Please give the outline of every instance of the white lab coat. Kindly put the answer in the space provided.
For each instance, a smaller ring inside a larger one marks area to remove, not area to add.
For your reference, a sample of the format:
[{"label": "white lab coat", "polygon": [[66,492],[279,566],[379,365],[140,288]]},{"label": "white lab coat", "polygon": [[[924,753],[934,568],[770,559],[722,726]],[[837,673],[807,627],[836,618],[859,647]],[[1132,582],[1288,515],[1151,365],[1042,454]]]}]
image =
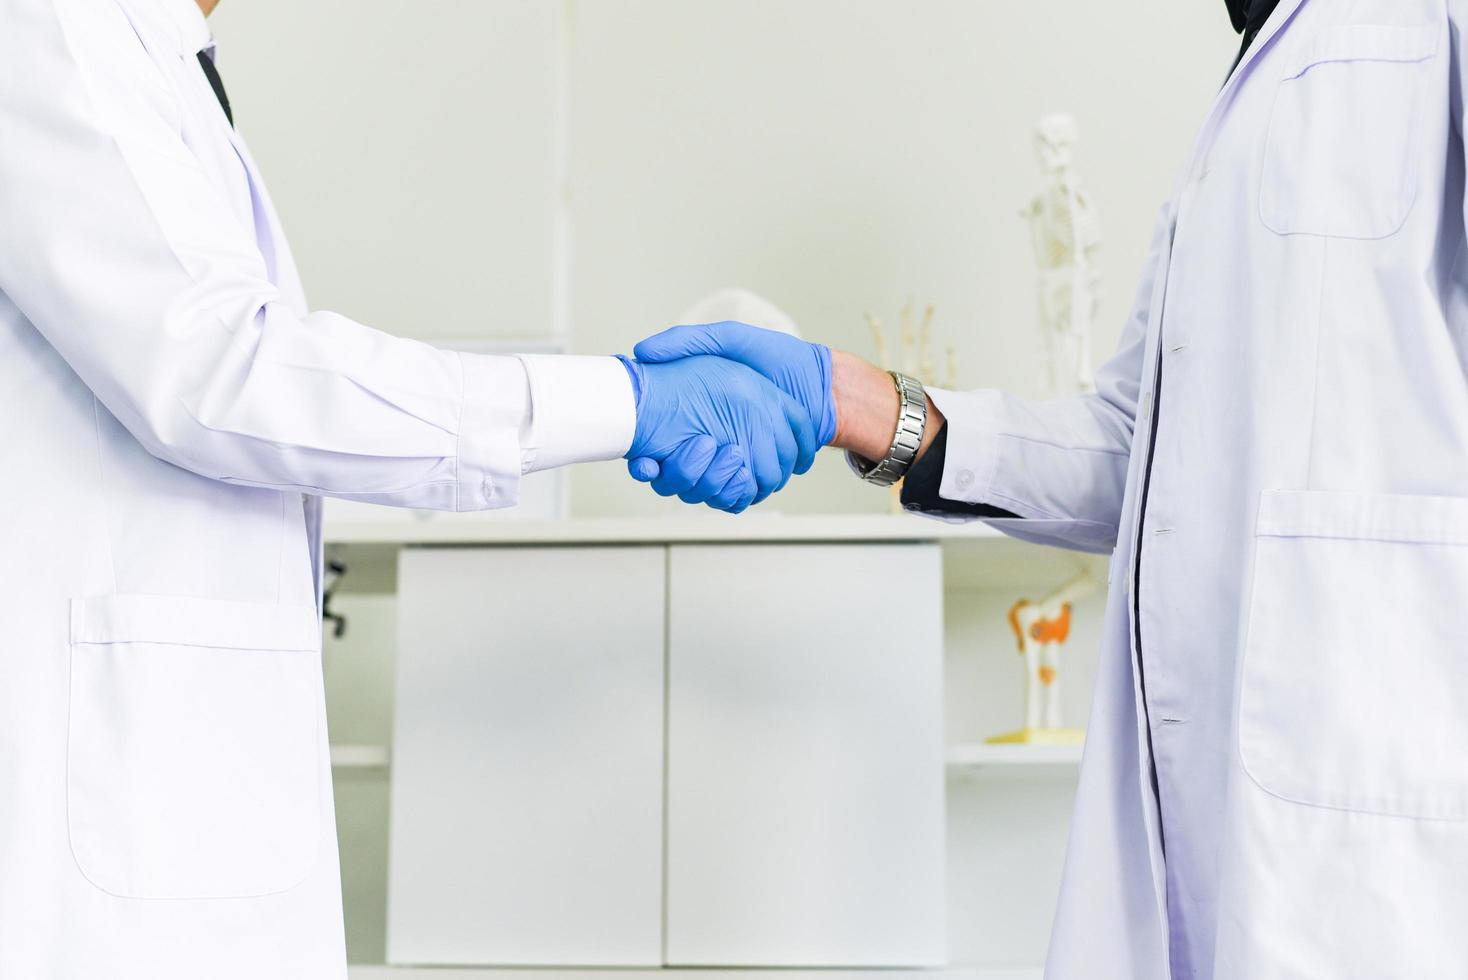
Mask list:
[{"label": "white lab coat", "polygon": [[1098,684],[1047,972],[1049,980],[1468,978],[1468,487],[1468,259],[1464,212],[1463,0],[1283,0],[1244,63],[1217,96],[1161,220],[1135,310],[1093,396],[1036,404],[995,392],[934,394],[950,422],[942,495],[1002,507],[1024,518],[995,522],[1018,537],[1114,553]]},{"label": "white lab coat", "polygon": [[228,125],[195,57],[211,40],[194,0],[0,0],[0,631],[0,978],[7,980],[316,980],[345,976],[341,908],[320,662],[318,493],[413,507],[470,510],[514,504],[523,471],[623,454],[635,420],[627,372],[612,358],[462,356],[375,332],[332,313],[308,313],[280,226],[245,147]]}]

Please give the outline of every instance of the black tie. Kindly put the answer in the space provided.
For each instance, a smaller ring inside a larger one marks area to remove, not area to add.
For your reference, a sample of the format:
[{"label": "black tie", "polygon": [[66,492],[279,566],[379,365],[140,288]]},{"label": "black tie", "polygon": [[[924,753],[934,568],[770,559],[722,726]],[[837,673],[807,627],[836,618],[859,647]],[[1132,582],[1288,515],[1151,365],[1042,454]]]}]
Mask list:
[{"label": "black tie", "polygon": [[197,54],[200,65],[214,92],[229,123],[233,127],[233,119],[230,104],[221,78],[212,59],[206,52],[202,51]]}]

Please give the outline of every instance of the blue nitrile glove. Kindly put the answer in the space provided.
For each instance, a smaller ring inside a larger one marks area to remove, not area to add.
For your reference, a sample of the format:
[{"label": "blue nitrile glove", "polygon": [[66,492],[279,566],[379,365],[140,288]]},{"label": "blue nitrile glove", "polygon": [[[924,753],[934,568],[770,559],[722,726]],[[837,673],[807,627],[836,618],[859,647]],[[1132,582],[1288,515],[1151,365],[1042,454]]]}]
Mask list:
[{"label": "blue nitrile glove", "polygon": [[655,492],[737,513],[782,488],[798,465],[808,468],[818,448],[813,429],[801,406],[748,367],[715,357],[691,357],[664,364],[642,364],[623,358],[637,394],[637,422],[633,443],[627,454],[631,474],[638,479],[652,482]]},{"label": "blue nitrile glove", "polygon": [[[735,321],[710,324],[675,326],[639,343],[633,351],[637,359],[645,364],[661,363],[695,355],[714,355],[742,363],[757,371],[800,404],[815,427],[818,445],[825,446],[834,438],[836,426],[835,402],[832,391],[832,361],[829,347]],[[806,472],[808,465],[796,468],[797,475]],[[652,471],[651,465],[642,464],[643,472]]]}]

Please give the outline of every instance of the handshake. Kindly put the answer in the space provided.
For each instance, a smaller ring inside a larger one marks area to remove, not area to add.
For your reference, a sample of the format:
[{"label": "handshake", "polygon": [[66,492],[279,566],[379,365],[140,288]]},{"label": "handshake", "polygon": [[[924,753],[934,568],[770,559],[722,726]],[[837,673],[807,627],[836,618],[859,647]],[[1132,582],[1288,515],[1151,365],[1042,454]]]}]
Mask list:
[{"label": "handshake", "polygon": [[620,357],[632,378],[637,406],[636,432],[627,457],[631,475],[663,495],[737,514],[783,488],[793,474],[804,474],[813,464],[817,450],[833,441],[837,427],[831,349],[734,321],[715,324],[673,327],[636,345],[633,358]]}]

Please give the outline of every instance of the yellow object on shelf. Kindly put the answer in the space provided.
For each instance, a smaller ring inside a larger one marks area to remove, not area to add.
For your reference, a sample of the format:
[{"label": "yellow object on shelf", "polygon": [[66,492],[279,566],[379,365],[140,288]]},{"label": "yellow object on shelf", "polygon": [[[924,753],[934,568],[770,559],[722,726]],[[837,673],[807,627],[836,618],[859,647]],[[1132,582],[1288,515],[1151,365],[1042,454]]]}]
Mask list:
[{"label": "yellow object on shelf", "polygon": [[995,736],[986,740],[986,744],[1081,745],[1086,737],[1084,729],[1068,728],[1024,728],[1017,731]]}]

